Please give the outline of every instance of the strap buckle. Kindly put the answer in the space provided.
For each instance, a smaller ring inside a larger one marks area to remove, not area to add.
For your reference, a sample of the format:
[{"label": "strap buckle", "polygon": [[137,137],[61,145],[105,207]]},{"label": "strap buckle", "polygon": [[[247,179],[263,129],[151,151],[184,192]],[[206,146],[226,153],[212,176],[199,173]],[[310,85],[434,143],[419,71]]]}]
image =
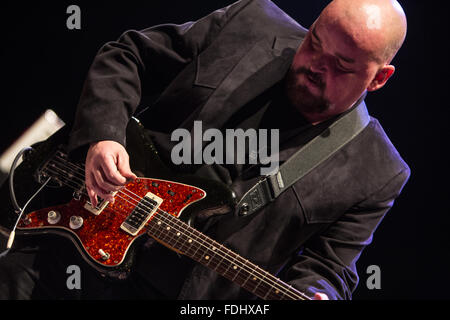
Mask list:
[{"label": "strap buckle", "polygon": [[[267,204],[275,200],[275,199],[281,192],[284,186],[282,180],[281,175],[279,172],[276,174],[267,176],[262,179],[242,197],[238,205],[238,214],[241,216],[245,216],[253,213],[263,207]],[[279,182],[283,185],[280,189]]]}]

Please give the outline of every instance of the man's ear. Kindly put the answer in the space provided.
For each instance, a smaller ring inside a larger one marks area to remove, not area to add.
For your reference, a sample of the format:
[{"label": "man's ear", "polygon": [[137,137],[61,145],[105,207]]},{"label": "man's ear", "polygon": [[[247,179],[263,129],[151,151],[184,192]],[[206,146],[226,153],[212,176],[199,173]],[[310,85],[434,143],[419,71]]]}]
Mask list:
[{"label": "man's ear", "polygon": [[367,88],[367,91],[374,91],[379,89],[383,87],[386,83],[389,78],[393,75],[395,71],[395,67],[392,65],[385,65],[379,70],[372,81]]}]

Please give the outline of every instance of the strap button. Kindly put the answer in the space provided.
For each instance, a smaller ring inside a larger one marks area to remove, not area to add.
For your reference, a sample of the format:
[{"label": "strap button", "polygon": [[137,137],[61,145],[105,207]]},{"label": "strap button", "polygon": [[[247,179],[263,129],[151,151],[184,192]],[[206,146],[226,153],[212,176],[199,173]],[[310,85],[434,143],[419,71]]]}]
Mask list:
[{"label": "strap button", "polygon": [[247,215],[250,209],[250,205],[249,207],[248,203],[243,203],[240,208],[239,213],[240,216],[244,216]]}]

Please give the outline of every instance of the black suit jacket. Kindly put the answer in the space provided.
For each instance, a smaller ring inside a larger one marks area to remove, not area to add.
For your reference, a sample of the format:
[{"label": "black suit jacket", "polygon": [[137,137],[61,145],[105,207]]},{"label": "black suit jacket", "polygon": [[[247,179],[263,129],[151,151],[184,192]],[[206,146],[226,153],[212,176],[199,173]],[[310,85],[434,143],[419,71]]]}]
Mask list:
[{"label": "black suit jacket", "polygon": [[[74,150],[91,142],[101,140],[115,140],[125,145],[125,128],[130,118],[140,105],[151,106],[141,117],[146,126],[158,134],[154,137],[161,148],[171,149],[170,133],[180,126],[191,130],[194,120],[201,120],[204,128],[220,128],[248,102],[283,78],[296,51],[307,31],[269,0],[242,0],[196,21],[180,25],[169,24],[152,27],[142,31],[127,31],[117,41],[108,43],[101,48],[91,67],[82,93],[69,146]],[[248,217],[223,216],[208,224],[208,233],[245,257],[310,295],[317,291],[325,292],[332,298],[350,298],[358,282],[355,264],[365,246],[371,242],[374,231],[401,191],[411,172],[391,143],[376,119],[371,118],[370,123],[361,134],[285,192],[266,208]],[[178,297],[182,299],[233,299],[250,297],[246,292],[222,277],[200,265],[195,265],[186,278]],[[294,138],[280,153],[280,161],[285,160],[296,151],[301,143]],[[238,195],[244,193],[251,180],[236,185]]]}]

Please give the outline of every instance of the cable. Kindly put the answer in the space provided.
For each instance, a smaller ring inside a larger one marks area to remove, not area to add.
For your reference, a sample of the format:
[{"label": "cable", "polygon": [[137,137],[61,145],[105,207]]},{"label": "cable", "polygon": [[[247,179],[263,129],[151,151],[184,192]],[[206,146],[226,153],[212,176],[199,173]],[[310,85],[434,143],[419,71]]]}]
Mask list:
[{"label": "cable", "polygon": [[13,182],[14,173],[18,162],[22,155],[27,151],[29,151],[33,149],[32,147],[25,147],[17,154],[11,166],[9,178],[9,185],[10,195],[13,205],[16,209],[16,213],[18,213],[22,210],[18,204],[15,196]]},{"label": "cable", "polygon": [[49,177],[42,185],[32,196],[26,203],[22,209],[20,207],[15,196],[14,189],[13,179],[15,170],[18,162],[21,157],[25,152],[34,149],[30,147],[26,147],[21,150],[16,156],[13,162],[10,170],[9,183],[10,194],[13,205],[15,208],[18,215],[16,222],[10,234],[6,247],[6,251],[1,254],[0,253],[0,257],[6,255],[6,254],[12,246],[15,236],[15,231],[22,216],[25,210],[28,205],[34,198],[48,183],[52,179]]},{"label": "cable", "polygon": [[25,210],[28,205],[33,199],[48,183],[51,179],[51,177],[49,177],[43,184],[27,202],[23,208],[22,208],[14,226],[13,229],[10,234],[7,245],[7,249],[10,249],[14,240],[15,235],[15,231],[20,220]]}]

